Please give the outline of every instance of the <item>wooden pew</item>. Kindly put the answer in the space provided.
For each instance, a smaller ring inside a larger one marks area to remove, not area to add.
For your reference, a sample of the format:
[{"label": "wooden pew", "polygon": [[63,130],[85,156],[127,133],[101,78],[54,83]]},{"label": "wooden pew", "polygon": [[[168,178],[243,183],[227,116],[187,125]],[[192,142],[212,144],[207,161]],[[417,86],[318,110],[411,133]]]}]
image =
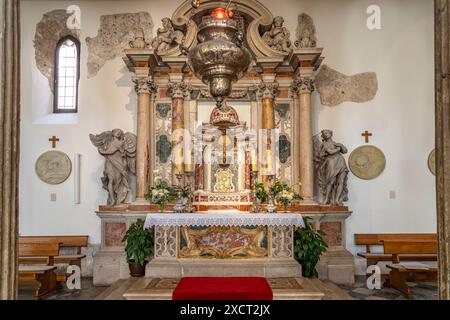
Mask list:
[{"label": "wooden pew", "polygon": [[[426,241],[437,242],[437,234],[423,233],[383,233],[381,234],[355,234],[355,245],[366,246],[366,252],[358,253],[357,255],[367,260],[367,266],[374,265],[381,261],[392,261],[392,255],[384,251],[384,253],[371,253],[372,246],[383,246],[386,241],[403,241],[407,242]],[[437,254],[430,254],[409,253],[400,255],[402,261],[437,261]]]},{"label": "wooden pew", "polygon": [[429,265],[427,265],[417,262],[402,262],[402,255],[427,254],[433,254],[437,255],[438,246],[437,241],[384,241],[384,247],[385,253],[392,255],[392,264],[388,264],[387,267],[391,269],[388,280],[387,278],[385,284],[402,292],[407,298],[412,298],[412,293],[410,288],[407,283],[408,280],[426,280],[437,280],[437,273],[438,271],[437,260]]},{"label": "wooden pew", "polygon": [[54,265],[54,257],[59,254],[59,243],[55,242],[49,243],[19,243],[19,257],[29,258],[34,257],[45,257],[46,263],[41,265],[19,265],[19,284],[33,284],[38,283],[38,287],[35,293],[35,298],[38,299],[47,294],[57,289],[57,284],[56,275],[54,271],[57,268]]},{"label": "wooden pew", "polygon": [[[64,248],[73,248],[76,252],[73,254],[59,254],[54,257],[54,264],[59,264],[78,265],[81,269],[81,261],[86,255],[81,253],[81,249],[88,246],[88,235],[83,235],[81,236],[23,236],[19,237],[19,243],[26,243],[30,244],[35,243],[49,243],[58,242],[60,245],[60,251]],[[19,264],[46,264],[46,257],[40,257],[19,257]],[[64,274],[57,272],[57,282],[66,282],[66,274]]]}]

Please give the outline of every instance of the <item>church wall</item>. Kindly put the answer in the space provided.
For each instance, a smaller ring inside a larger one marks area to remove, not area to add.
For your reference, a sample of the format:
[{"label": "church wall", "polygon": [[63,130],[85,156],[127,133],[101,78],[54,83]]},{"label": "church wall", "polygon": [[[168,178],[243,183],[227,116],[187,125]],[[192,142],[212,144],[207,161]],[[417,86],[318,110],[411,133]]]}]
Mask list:
[{"label": "church wall", "polygon": [[[382,149],[387,159],[386,169],[380,177],[371,181],[362,181],[349,173],[349,206],[354,214],[347,220],[346,233],[347,248],[354,254],[353,234],[364,232],[435,232],[436,226],[434,178],[427,168],[427,158],[434,145],[433,0],[398,0],[392,1],[370,0],[288,0],[278,1],[262,0],[274,15],[283,16],[294,40],[298,13],[305,12],[313,18],[317,29],[318,47],[324,47],[325,64],[347,75],[370,71],[376,72],[379,86],[375,99],[365,103],[345,103],[333,108],[322,106],[318,94],[313,93],[314,113],[314,134],[325,128],[334,130],[335,140],[347,146],[350,152],[364,143],[361,133],[367,129],[374,134],[370,143]],[[36,68],[33,43],[35,29],[43,14],[54,9],[65,9],[74,2],[66,1],[33,1],[22,2],[22,106],[20,184],[20,233],[24,235],[88,234],[92,243],[100,243],[100,221],[94,213],[98,205],[106,203],[107,193],[102,189],[100,180],[104,161],[91,144],[87,135],[117,128],[136,133],[136,98],[130,75],[120,58],[107,62],[95,77],[87,79],[87,49],[85,38],[97,36],[101,15],[107,14],[149,11],[153,20],[155,34],[162,17],[171,15],[180,2],[175,0],[153,1],[78,1],[81,11],[81,70],[78,115],[51,115],[52,97],[48,81]],[[54,135],[60,138],[57,149],[66,152],[73,159],[75,153],[81,153],[81,204],[74,204],[74,175],[61,185],[51,186],[40,181],[34,172],[34,164],[40,154],[51,149],[48,138]],[[366,8],[374,3],[381,7],[382,29],[371,31],[366,28]],[[50,193],[57,193],[56,203],[50,201]],[[358,261],[358,273],[362,272],[362,264]],[[390,199],[391,190],[395,192],[396,198]]]}]

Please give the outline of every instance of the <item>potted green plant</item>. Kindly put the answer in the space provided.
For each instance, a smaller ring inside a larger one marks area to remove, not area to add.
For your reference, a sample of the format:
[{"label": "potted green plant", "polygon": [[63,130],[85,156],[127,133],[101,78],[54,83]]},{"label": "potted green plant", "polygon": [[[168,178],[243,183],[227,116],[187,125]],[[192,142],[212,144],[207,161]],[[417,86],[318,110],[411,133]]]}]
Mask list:
[{"label": "potted green plant", "polygon": [[322,254],[327,250],[328,246],[324,239],[325,234],[323,231],[314,229],[308,221],[312,219],[308,217],[303,217],[305,227],[297,229],[295,233],[295,240],[294,251],[296,260],[302,265],[302,273],[304,277],[318,277],[316,266],[319,261]]},{"label": "potted green plant", "polygon": [[126,243],[125,251],[130,270],[130,275],[133,277],[140,277],[145,275],[145,267],[153,253],[154,243],[154,234],[153,230],[145,229],[144,226],[144,220],[139,219],[130,226],[125,235],[122,241]]}]

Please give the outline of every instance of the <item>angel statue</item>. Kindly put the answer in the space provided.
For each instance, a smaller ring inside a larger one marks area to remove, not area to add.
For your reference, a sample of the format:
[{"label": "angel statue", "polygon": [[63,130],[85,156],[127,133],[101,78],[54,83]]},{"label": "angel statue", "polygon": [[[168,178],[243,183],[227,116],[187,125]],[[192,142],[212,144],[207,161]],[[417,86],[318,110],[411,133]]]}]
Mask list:
[{"label": "angel statue", "polygon": [[283,26],[284,24],[284,20],[282,16],[278,16],[273,19],[272,26],[270,30],[264,33],[262,38],[267,45],[273,49],[279,51],[286,52],[290,51],[289,47],[291,46],[290,33],[287,28]]},{"label": "angel statue", "polygon": [[342,206],[344,201],[348,201],[348,195],[347,182],[349,170],[343,155],[348,152],[347,148],[342,144],[334,142],[332,138],[334,133],[330,130],[323,130],[321,133],[322,140],[321,142],[317,134],[314,138],[314,159],[317,178],[321,196],[320,203],[326,205],[333,205]]},{"label": "angel statue", "polygon": [[129,173],[136,174],[136,136],[131,133],[124,133],[119,129],[115,129],[111,131],[106,131],[98,135],[89,134],[89,137],[94,146],[98,148],[98,152],[105,157],[104,175],[101,179],[103,184],[103,188],[108,191],[108,205],[116,206],[117,205],[131,203],[131,191],[129,177]]},{"label": "angel statue", "polygon": [[170,18],[166,17],[161,20],[162,24],[162,27],[158,28],[157,33],[157,37],[153,39],[151,46],[155,49],[156,53],[160,54],[164,54],[171,48],[173,44],[178,45],[183,42],[184,34],[179,30],[175,30],[172,22]]}]

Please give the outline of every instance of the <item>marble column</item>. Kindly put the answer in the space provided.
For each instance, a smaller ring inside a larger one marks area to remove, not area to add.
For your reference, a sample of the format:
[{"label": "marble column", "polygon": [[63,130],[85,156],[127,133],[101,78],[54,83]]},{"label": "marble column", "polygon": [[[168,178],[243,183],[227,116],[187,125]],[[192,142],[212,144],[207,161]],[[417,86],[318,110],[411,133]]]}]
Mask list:
[{"label": "marble column", "polygon": [[[259,156],[264,160],[261,165],[266,166],[267,170],[260,170],[264,184],[268,185],[267,174],[271,174],[276,175],[276,162],[275,149],[276,141],[272,141],[272,134],[275,127],[275,99],[278,93],[279,84],[276,82],[267,83],[263,82],[258,85],[258,94],[261,99],[262,107],[262,129],[266,130],[266,137],[265,141],[262,141],[262,145],[267,144],[267,153]],[[264,153],[264,149],[259,151]]]},{"label": "marble column", "polygon": [[190,90],[188,85],[185,82],[182,81],[178,82],[169,82],[168,87],[168,91],[172,99],[172,184],[177,185],[178,183],[177,174],[184,174],[184,141],[185,119],[184,105],[185,99],[188,95]]},{"label": "marble column", "polygon": [[437,174],[436,178],[437,194],[437,211],[438,243],[439,250],[438,254],[439,272],[438,276],[439,288],[439,298],[443,300],[450,300],[450,275],[449,271],[450,263],[450,138],[450,37],[449,33],[450,27],[450,0],[435,0],[435,45],[436,81],[435,85],[436,91],[436,108],[435,112],[436,130],[436,164]]},{"label": "marble column", "polygon": [[151,155],[151,151],[154,147],[154,142],[152,138],[154,122],[153,120],[154,100],[154,96],[157,90],[156,85],[151,77],[147,76],[135,76],[133,80],[138,97],[137,126],[137,143],[136,166],[136,201],[145,201],[145,195],[148,190],[152,180],[153,170]]},{"label": "marble column", "polygon": [[312,78],[298,75],[294,80],[292,89],[298,96],[298,109],[296,113],[299,116],[294,120],[298,121],[298,152],[300,157],[299,168],[299,176],[301,184],[300,191],[305,203],[314,203],[314,178],[313,155],[313,144],[312,121],[312,117],[311,94],[314,90],[314,84]]},{"label": "marble column", "polygon": [[1,190],[0,197],[0,300],[8,300],[17,299],[17,249],[18,227],[18,190],[19,156],[20,85],[20,0],[2,0],[0,7],[0,61],[0,111],[0,185]]}]

